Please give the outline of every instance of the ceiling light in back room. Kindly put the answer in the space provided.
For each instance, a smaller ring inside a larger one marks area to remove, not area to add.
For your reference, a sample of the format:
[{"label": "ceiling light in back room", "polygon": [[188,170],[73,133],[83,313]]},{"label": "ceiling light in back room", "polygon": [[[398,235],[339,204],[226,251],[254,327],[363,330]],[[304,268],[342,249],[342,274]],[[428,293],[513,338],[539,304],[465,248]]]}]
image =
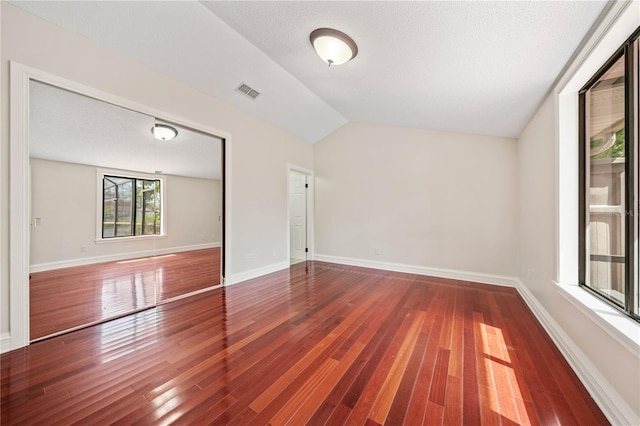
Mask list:
[{"label": "ceiling light in back room", "polygon": [[155,124],[151,131],[156,139],[165,141],[174,139],[177,136],[178,132],[175,128],[168,125],[162,124]]},{"label": "ceiling light in back room", "polygon": [[334,29],[326,28],[321,28],[313,31],[310,35],[310,41],[320,58],[331,66],[343,64],[354,58],[358,52],[358,48],[353,39],[344,33]]}]

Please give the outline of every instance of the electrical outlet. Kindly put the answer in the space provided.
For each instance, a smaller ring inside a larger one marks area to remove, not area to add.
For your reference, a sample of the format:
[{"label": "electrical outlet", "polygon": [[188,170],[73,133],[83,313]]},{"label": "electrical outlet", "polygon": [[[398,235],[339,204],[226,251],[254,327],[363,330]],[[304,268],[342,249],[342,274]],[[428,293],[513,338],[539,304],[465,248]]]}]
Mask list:
[{"label": "electrical outlet", "polygon": [[80,252],[85,253],[87,250],[86,246],[81,246],[80,248]]},{"label": "electrical outlet", "polygon": [[374,251],[375,255],[380,255],[381,253],[381,252],[380,248],[375,248]]}]

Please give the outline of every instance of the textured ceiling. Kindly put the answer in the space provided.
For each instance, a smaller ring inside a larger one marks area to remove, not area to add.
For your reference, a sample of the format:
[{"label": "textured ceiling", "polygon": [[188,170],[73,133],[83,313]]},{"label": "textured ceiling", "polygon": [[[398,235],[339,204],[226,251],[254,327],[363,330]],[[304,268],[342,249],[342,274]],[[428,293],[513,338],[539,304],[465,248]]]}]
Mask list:
[{"label": "textured ceiling", "polygon": [[[374,123],[512,137],[519,135],[552,84],[604,7],[605,2],[529,2],[525,1],[477,2],[436,1],[418,2],[233,2],[203,2],[207,7],[298,79],[350,121]],[[359,53],[353,61],[342,66],[329,68],[316,56],[309,43],[309,32],[320,27],[336,28],[350,35],[358,43]]]},{"label": "textured ceiling", "polygon": [[33,81],[30,84],[29,133],[31,157],[116,169],[153,173],[160,171],[164,174],[221,180],[221,143],[219,139],[177,126],[178,136],[170,141],[157,141],[151,133],[155,118],[41,83]]},{"label": "textured ceiling", "polygon": [[[12,2],[19,7],[92,40],[202,91],[234,105],[310,142],[315,142],[349,121],[365,122],[517,138],[575,50],[605,7],[607,2],[564,1],[460,2],[233,2]],[[328,68],[316,55],[309,42],[309,32],[318,27],[332,27],[348,33],[358,43],[359,55],[346,65]],[[255,101],[250,101],[233,90],[242,80],[263,94]]]},{"label": "textured ceiling", "polygon": [[[309,142],[315,142],[347,121],[342,116],[296,79],[198,2],[186,1],[12,1],[11,4],[127,57],[172,78],[241,109]],[[234,91],[242,81],[263,93],[255,102]]]}]

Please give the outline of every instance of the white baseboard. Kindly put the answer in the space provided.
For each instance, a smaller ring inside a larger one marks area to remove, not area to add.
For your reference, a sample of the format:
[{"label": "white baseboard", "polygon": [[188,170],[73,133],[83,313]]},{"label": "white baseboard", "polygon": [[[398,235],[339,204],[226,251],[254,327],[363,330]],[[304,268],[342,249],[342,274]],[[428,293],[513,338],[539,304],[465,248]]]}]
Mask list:
[{"label": "white baseboard", "polygon": [[562,354],[610,422],[615,425],[640,425],[640,418],[624,401],[597,368],[563,330],[523,282],[516,278],[516,288],[543,327],[552,339]]},{"label": "white baseboard", "polygon": [[231,274],[225,278],[225,286],[229,286],[235,284],[275,272],[285,269],[288,269],[290,266],[288,259],[284,261],[260,267],[245,271],[239,273]]},{"label": "white baseboard", "polygon": [[315,254],[314,260],[354,266],[364,267],[383,270],[444,278],[487,284],[511,287],[516,287],[517,278],[513,277],[481,273],[465,271],[419,266],[387,262],[374,261],[370,260]]},{"label": "white baseboard", "polygon": [[14,347],[14,346],[11,334],[7,332],[3,332],[5,333],[0,334],[0,353],[5,353],[17,348]]},{"label": "white baseboard", "polygon": [[121,253],[109,255],[74,259],[52,262],[30,265],[29,271],[32,273],[71,267],[87,265],[106,262],[116,261],[175,253],[203,249],[221,247],[221,242],[215,242],[209,243],[175,247],[147,250],[132,252]]}]

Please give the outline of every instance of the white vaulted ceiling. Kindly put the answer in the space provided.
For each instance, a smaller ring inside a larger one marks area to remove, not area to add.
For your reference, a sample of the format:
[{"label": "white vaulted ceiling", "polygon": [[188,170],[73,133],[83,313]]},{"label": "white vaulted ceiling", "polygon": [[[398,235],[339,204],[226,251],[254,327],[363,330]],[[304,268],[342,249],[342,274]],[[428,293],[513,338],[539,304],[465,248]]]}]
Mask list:
[{"label": "white vaulted ceiling", "polygon": [[[555,79],[604,7],[604,2],[467,1],[367,2],[208,2],[204,4],[236,30],[292,74],[350,121],[365,122],[489,135],[515,137],[519,135]],[[310,31],[319,27],[333,27],[350,35],[359,46],[359,54],[351,63],[330,69],[322,64],[310,48],[308,38]]]},{"label": "white vaulted ceiling", "polygon": [[[518,136],[569,59],[608,3],[603,1],[426,2],[202,2],[11,2],[18,7],[142,63],[151,68],[255,115],[311,143],[318,141],[348,121],[365,122],[448,131],[511,137]],[[347,64],[329,68],[316,55],[309,41],[309,32],[320,27],[336,28],[350,35],[359,46],[358,56]],[[243,81],[262,93],[255,102],[239,94],[234,89]]]}]

